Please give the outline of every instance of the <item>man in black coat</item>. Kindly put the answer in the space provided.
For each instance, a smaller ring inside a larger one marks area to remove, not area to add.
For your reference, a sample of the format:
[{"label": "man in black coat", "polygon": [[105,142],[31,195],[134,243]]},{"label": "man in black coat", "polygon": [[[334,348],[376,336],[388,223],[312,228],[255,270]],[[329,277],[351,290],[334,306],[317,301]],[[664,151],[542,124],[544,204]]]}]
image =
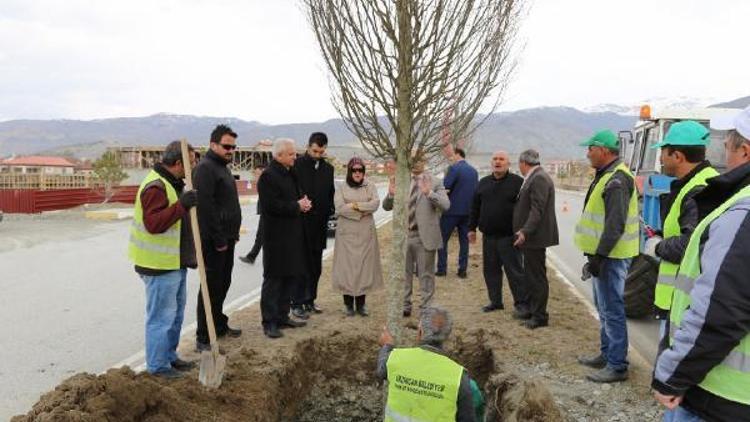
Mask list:
[{"label": "man in black coat", "polygon": [[312,209],[303,216],[303,222],[308,242],[310,265],[309,275],[301,280],[298,291],[293,293],[293,312],[296,317],[306,318],[308,313],[318,313],[322,312],[314,303],[317,297],[318,284],[322,269],[322,254],[327,245],[327,226],[328,220],[335,210],[333,201],[334,193],[334,168],[324,158],[328,142],[326,134],[321,132],[315,132],[310,136],[306,153],[295,161],[294,167],[299,183],[300,193],[307,196],[312,203]]},{"label": "man in black coat", "polygon": [[264,276],[261,293],[261,304],[262,322],[265,335],[272,339],[283,336],[279,329],[305,326],[304,322],[293,321],[289,316],[291,291],[296,282],[307,274],[309,258],[303,222],[303,215],[311,211],[313,204],[307,196],[300,194],[293,166],[296,155],[294,141],[287,139],[279,139],[274,144],[274,159],[261,176],[258,183],[258,189],[263,227],[262,231]]},{"label": "man in black coat", "polygon": [[[209,150],[196,167],[194,173],[195,188],[198,192],[198,215],[204,260],[206,267],[206,274],[216,332],[218,336],[239,337],[242,330],[230,328],[228,324],[228,316],[223,313],[223,304],[230,286],[233,266],[235,244],[239,239],[239,233],[241,222],[241,212],[235,180],[230,170],[227,166],[232,160],[236,145],[237,134],[227,125],[218,125],[213,131],[210,138]],[[197,305],[197,317],[196,348],[201,351],[210,349],[206,319],[201,293],[199,291]]]},{"label": "man in black coat", "polygon": [[547,305],[549,292],[549,285],[546,273],[546,248],[559,244],[558,228],[555,211],[555,191],[553,181],[540,165],[539,153],[534,150],[526,150],[519,156],[519,168],[525,179],[520,191],[513,215],[513,228],[515,232],[515,239],[514,246],[521,249],[524,259],[530,313],[523,317],[527,317],[522,323],[526,328],[533,329],[548,325]]}]

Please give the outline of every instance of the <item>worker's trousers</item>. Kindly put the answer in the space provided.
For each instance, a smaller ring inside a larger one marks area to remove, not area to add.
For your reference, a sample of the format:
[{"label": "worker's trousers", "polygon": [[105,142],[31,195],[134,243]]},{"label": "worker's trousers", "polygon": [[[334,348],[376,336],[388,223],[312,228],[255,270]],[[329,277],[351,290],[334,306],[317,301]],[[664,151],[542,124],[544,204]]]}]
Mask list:
[{"label": "worker's trousers", "polygon": [[141,275],[146,291],[145,347],[147,369],[149,373],[158,373],[173,369],[171,365],[178,357],[176,351],[179,343],[186,301],[186,269],[180,269],[156,276]]}]

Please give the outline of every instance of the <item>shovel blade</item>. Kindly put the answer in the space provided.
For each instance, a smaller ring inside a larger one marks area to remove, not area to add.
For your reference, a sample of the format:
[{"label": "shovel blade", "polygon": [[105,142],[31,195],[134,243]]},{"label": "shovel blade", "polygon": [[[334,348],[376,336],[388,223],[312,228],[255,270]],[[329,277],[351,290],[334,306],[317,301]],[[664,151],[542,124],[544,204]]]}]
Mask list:
[{"label": "shovel blade", "polygon": [[215,354],[210,351],[205,351],[201,353],[199,377],[199,382],[205,386],[211,388],[217,388],[221,385],[223,378],[226,365],[226,356],[219,354]]}]

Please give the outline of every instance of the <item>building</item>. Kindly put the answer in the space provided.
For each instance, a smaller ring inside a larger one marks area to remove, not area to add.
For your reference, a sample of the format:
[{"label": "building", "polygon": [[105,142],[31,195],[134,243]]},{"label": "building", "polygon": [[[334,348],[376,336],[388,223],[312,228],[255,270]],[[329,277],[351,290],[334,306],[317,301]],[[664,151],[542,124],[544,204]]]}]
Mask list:
[{"label": "building", "polygon": [[0,173],[9,174],[31,174],[54,175],[71,175],[75,174],[76,164],[65,158],[53,156],[27,156],[23,157],[13,157],[0,161]]}]

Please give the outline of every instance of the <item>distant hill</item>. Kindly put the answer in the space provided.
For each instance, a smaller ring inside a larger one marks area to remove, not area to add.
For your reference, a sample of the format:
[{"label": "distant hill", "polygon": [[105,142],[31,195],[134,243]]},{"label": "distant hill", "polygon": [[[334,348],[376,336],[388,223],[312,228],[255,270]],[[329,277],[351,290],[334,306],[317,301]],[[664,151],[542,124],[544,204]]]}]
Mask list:
[{"label": "distant hill", "polygon": [[[0,122],[0,156],[37,153],[43,152],[56,155],[64,155],[82,158],[97,158],[108,146],[143,145],[162,145],[171,140],[184,137],[197,144],[207,143],[210,132],[217,123],[228,123],[239,135],[238,143],[254,145],[260,139],[288,137],[304,142],[312,131],[323,131],[327,133],[333,146],[355,146],[360,145],[339,118],[317,123],[302,123],[269,125],[233,118],[191,116],[187,115],[155,114],[147,117],[102,119],[86,121],[72,120],[19,120]],[[576,146],[579,141],[598,129],[607,128],[617,130],[631,128],[636,118],[608,112],[584,112],[570,107],[543,107],[510,112],[497,113],[490,116],[473,136],[474,151],[483,152],[504,149],[516,154],[527,148],[538,148],[544,155],[562,158],[580,157],[581,152]]]}]

